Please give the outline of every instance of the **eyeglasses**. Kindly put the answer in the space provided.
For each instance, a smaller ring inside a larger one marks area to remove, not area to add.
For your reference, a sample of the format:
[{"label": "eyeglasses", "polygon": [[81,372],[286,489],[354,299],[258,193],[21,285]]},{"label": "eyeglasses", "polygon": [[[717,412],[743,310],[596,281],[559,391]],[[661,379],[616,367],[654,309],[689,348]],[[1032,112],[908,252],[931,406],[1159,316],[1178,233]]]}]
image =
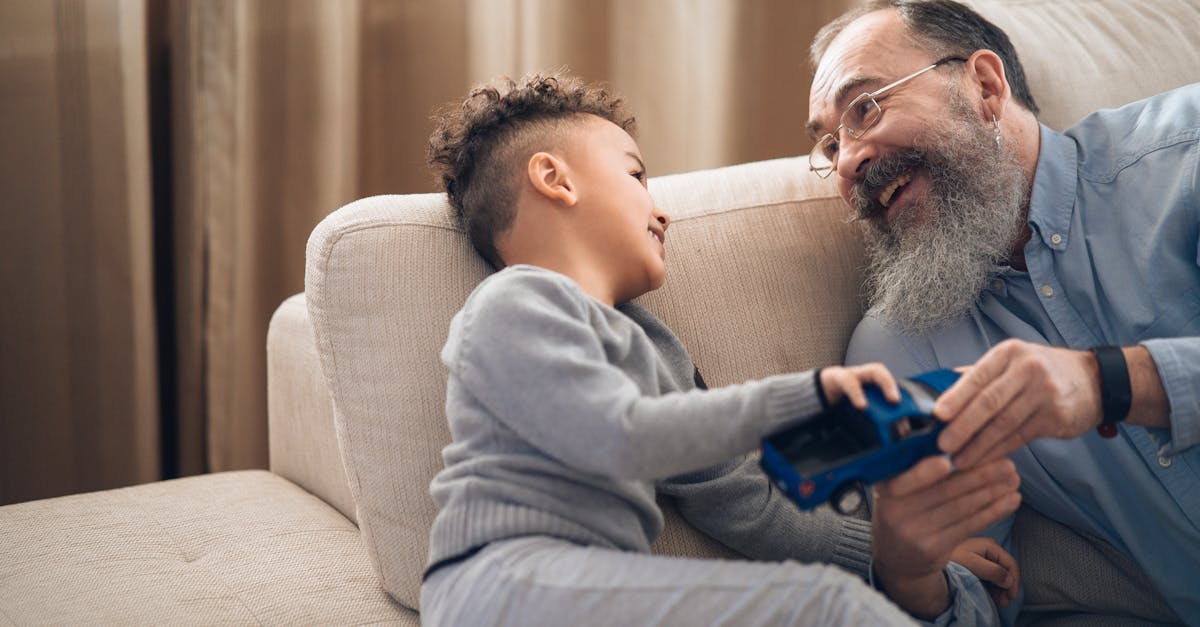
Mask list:
[{"label": "eyeglasses", "polygon": [[838,136],[843,129],[853,138],[859,138],[877,123],[882,114],[882,110],[876,98],[893,89],[939,66],[952,61],[964,62],[968,59],[958,57],[946,57],[936,62],[870,93],[862,93],[845,108],[840,119],[840,124],[833,132],[823,135],[816,143],[809,155],[810,170],[817,173],[821,178],[828,178],[837,165],[839,150]]}]

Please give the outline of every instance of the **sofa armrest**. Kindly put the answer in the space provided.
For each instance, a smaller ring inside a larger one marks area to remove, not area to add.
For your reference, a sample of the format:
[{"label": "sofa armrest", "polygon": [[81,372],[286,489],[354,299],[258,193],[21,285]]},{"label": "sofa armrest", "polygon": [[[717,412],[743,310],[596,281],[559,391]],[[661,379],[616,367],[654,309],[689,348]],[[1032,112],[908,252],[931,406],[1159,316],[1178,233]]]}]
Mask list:
[{"label": "sofa armrest", "polygon": [[332,505],[351,521],[357,523],[354,502],[347,483],[338,447],[334,423],[332,399],[321,370],[303,293],[287,298],[276,310],[270,322],[267,337],[268,404],[270,469]]}]

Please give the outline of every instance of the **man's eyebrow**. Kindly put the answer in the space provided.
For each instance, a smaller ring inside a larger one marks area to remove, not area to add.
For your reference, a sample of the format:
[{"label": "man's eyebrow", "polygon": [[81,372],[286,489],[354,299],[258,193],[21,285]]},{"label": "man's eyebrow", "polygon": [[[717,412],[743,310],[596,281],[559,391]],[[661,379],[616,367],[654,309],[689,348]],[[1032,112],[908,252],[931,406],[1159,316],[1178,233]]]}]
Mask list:
[{"label": "man's eyebrow", "polygon": [[[851,79],[842,84],[836,91],[834,99],[834,107],[836,111],[842,111],[846,105],[845,101],[852,92],[856,98],[861,93],[867,93],[866,86],[882,83],[882,78],[870,76],[859,76]],[[822,125],[814,119],[809,121],[806,125],[806,129],[813,140],[818,139],[823,129]]]}]

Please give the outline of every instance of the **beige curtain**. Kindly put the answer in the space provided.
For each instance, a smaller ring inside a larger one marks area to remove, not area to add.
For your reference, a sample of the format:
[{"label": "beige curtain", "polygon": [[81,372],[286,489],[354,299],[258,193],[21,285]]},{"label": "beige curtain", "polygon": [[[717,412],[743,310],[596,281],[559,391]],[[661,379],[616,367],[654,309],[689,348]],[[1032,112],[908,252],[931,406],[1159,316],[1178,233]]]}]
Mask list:
[{"label": "beige curtain", "polygon": [[142,0],[28,2],[0,1],[0,243],[3,262],[0,266],[0,487],[0,504],[153,480],[160,476],[156,328],[152,299],[150,159],[147,102],[146,11]]},{"label": "beige curtain", "polygon": [[137,482],[168,475],[266,466],[265,333],[274,306],[303,287],[304,242],[316,221],[345,202],[364,195],[433,191],[423,155],[433,107],[461,97],[470,85],[498,76],[562,67],[589,79],[607,82],[625,95],[639,122],[639,140],[653,175],[796,154],[809,147],[803,131],[809,80],[805,49],[815,30],[845,8],[849,0],[271,0],[59,0],[40,2],[0,0],[3,168],[6,305],[1,309],[0,397],[0,503]]}]

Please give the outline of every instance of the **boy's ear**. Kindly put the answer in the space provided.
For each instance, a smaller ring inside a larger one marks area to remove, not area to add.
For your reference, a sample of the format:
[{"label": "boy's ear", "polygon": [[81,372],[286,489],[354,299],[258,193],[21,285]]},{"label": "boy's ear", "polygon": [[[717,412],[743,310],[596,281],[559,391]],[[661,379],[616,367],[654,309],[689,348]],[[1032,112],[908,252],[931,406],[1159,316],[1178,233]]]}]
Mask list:
[{"label": "boy's ear", "polygon": [[978,88],[989,117],[993,114],[997,119],[1002,119],[1011,94],[1002,59],[991,50],[980,50],[973,53],[966,63]]},{"label": "boy's ear", "polygon": [[531,156],[527,165],[527,175],[534,189],[539,193],[547,198],[561,202],[568,206],[573,206],[577,201],[577,196],[574,184],[567,172],[564,160],[550,153],[544,152],[538,152]]}]

